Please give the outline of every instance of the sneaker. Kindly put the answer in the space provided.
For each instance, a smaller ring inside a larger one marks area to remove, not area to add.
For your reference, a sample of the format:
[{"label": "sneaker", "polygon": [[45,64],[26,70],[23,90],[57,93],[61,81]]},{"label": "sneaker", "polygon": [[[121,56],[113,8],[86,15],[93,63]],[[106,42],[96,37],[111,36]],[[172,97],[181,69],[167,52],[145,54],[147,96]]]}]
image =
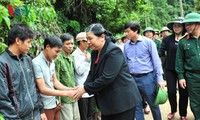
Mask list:
[{"label": "sneaker", "polygon": [[147,106],[145,109],[144,107],[144,112],[145,114],[149,114],[150,112],[150,110]]},{"label": "sneaker", "polygon": [[179,119],[183,120],[187,120],[189,119],[185,116],[181,116],[181,118]]},{"label": "sneaker", "polygon": [[174,118],[175,114],[176,113],[169,113],[167,116],[168,120],[172,120]]}]

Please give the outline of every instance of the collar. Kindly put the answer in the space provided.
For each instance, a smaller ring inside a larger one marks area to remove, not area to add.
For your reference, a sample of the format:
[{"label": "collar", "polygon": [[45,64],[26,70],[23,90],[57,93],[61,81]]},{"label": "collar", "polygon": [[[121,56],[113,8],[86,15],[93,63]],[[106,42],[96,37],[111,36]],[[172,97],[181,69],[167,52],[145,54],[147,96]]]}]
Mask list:
[{"label": "collar", "polygon": [[70,53],[69,57],[66,56],[63,50],[61,50],[60,55],[61,56],[65,59],[66,59],[70,61],[72,61],[71,55],[72,56]]},{"label": "collar", "polygon": [[[42,58],[46,63],[47,64],[48,64],[48,60],[46,58],[43,53],[43,50],[40,54]],[[50,65],[53,61],[54,60],[50,60]]]},{"label": "collar", "polygon": [[80,50],[81,49],[77,47],[78,52],[83,55],[85,54]]},{"label": "collar", "polygon": [[8,53],[9,56],[16,60],[23,60],[23,59],[26,55],[25,54],[21,54],[18,56],[14,55],[7,47],[5,51]]},{"label": "collar", "polygon": [[138,42],[142,42],[143,38],[143,37],[139,35],[138,39],[137,39],[136,43],[132,42],[132,40],[129,41],[129,44],[136,44]]},{"label": "collar", "polygon": [[195,38],[192,34],[188,34],[186,37],[187,40],[191,39],[189,38],[198,39],[196,38]]}]

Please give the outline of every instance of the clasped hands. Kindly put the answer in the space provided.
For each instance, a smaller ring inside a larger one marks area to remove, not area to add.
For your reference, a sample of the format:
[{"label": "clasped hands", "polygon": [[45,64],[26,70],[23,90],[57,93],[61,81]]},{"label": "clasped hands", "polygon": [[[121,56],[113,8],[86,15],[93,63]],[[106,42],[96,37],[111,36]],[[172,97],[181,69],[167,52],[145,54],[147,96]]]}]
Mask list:
[{"label": "clasped hands", "polygon": [[86,91],[85,90],[83,86],[78,86],[74,88],[71,88],[69,92],[70,92],[70,93],[69,97],[75,100],[79,100]]}]

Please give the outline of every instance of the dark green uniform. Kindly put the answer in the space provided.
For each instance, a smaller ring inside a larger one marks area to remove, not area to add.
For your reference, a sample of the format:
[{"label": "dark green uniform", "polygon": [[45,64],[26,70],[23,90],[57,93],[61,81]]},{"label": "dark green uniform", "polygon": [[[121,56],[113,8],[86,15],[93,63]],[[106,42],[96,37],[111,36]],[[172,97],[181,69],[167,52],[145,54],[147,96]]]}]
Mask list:
[{"label": "dark green uniform", "polygon": [[200,120],[200,38],[195,38],[191,35],[188,35],[182,39],[179,43],[177,51],[176,60],[176,71],[178,75],[179,80],[181,79],[185,79],[187,82],[187,86],[188,92],[190,99],[190,105],[195,117],[195,120]]},{"label": "dark green uniform", "polygon": [[155,45],[156,43],[157,50],[159,50],[161,46],[161,41],[156,39],[154,39]]}]

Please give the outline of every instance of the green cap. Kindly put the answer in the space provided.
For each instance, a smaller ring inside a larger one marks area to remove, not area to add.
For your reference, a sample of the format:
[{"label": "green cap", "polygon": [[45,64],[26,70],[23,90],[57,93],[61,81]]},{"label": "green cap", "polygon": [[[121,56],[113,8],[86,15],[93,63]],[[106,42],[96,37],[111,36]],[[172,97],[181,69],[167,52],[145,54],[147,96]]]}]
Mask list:
[{"label": "green cap", "polygon": [[184,21],[183,19],[183,23],[187,23],[196,22],[200,22],[200,14],[196,13],[192,12],[194,13],[190,13],[186,15]]},{"label": "green cap", "polygon": [[155,34],[159,34],[159,30],[158,29],[154,29],[155,33]]},{"label": "green cap", "polygon": [[159,32],[162,33],[164,31],[169,31],[170,32],[169,28],[167,27],[162,27],[161,31]]},{"label": "green cap", "polygon": [[149,27],[145,28],[145,29],[143,33],[143,35],[144,35],[146,31],[150,31],[154,33],[152,34],[155,34],[155,32],[152,27]]},{"label": "green cap", "polygon": [[173,21],[169,22],[167,25],[168,28],[173,31],[173,24],[175,23],[182,24],[182,22],[184,18],[183,17],[179,17],[177,18]]},{"label": "green cap", "polygon": [[167,91],[161,88],[162,87],[157,87],[157,94],[154,104],[156,106],[160,104],[164,104],[167,100],[168,99],[168,95]]}]

